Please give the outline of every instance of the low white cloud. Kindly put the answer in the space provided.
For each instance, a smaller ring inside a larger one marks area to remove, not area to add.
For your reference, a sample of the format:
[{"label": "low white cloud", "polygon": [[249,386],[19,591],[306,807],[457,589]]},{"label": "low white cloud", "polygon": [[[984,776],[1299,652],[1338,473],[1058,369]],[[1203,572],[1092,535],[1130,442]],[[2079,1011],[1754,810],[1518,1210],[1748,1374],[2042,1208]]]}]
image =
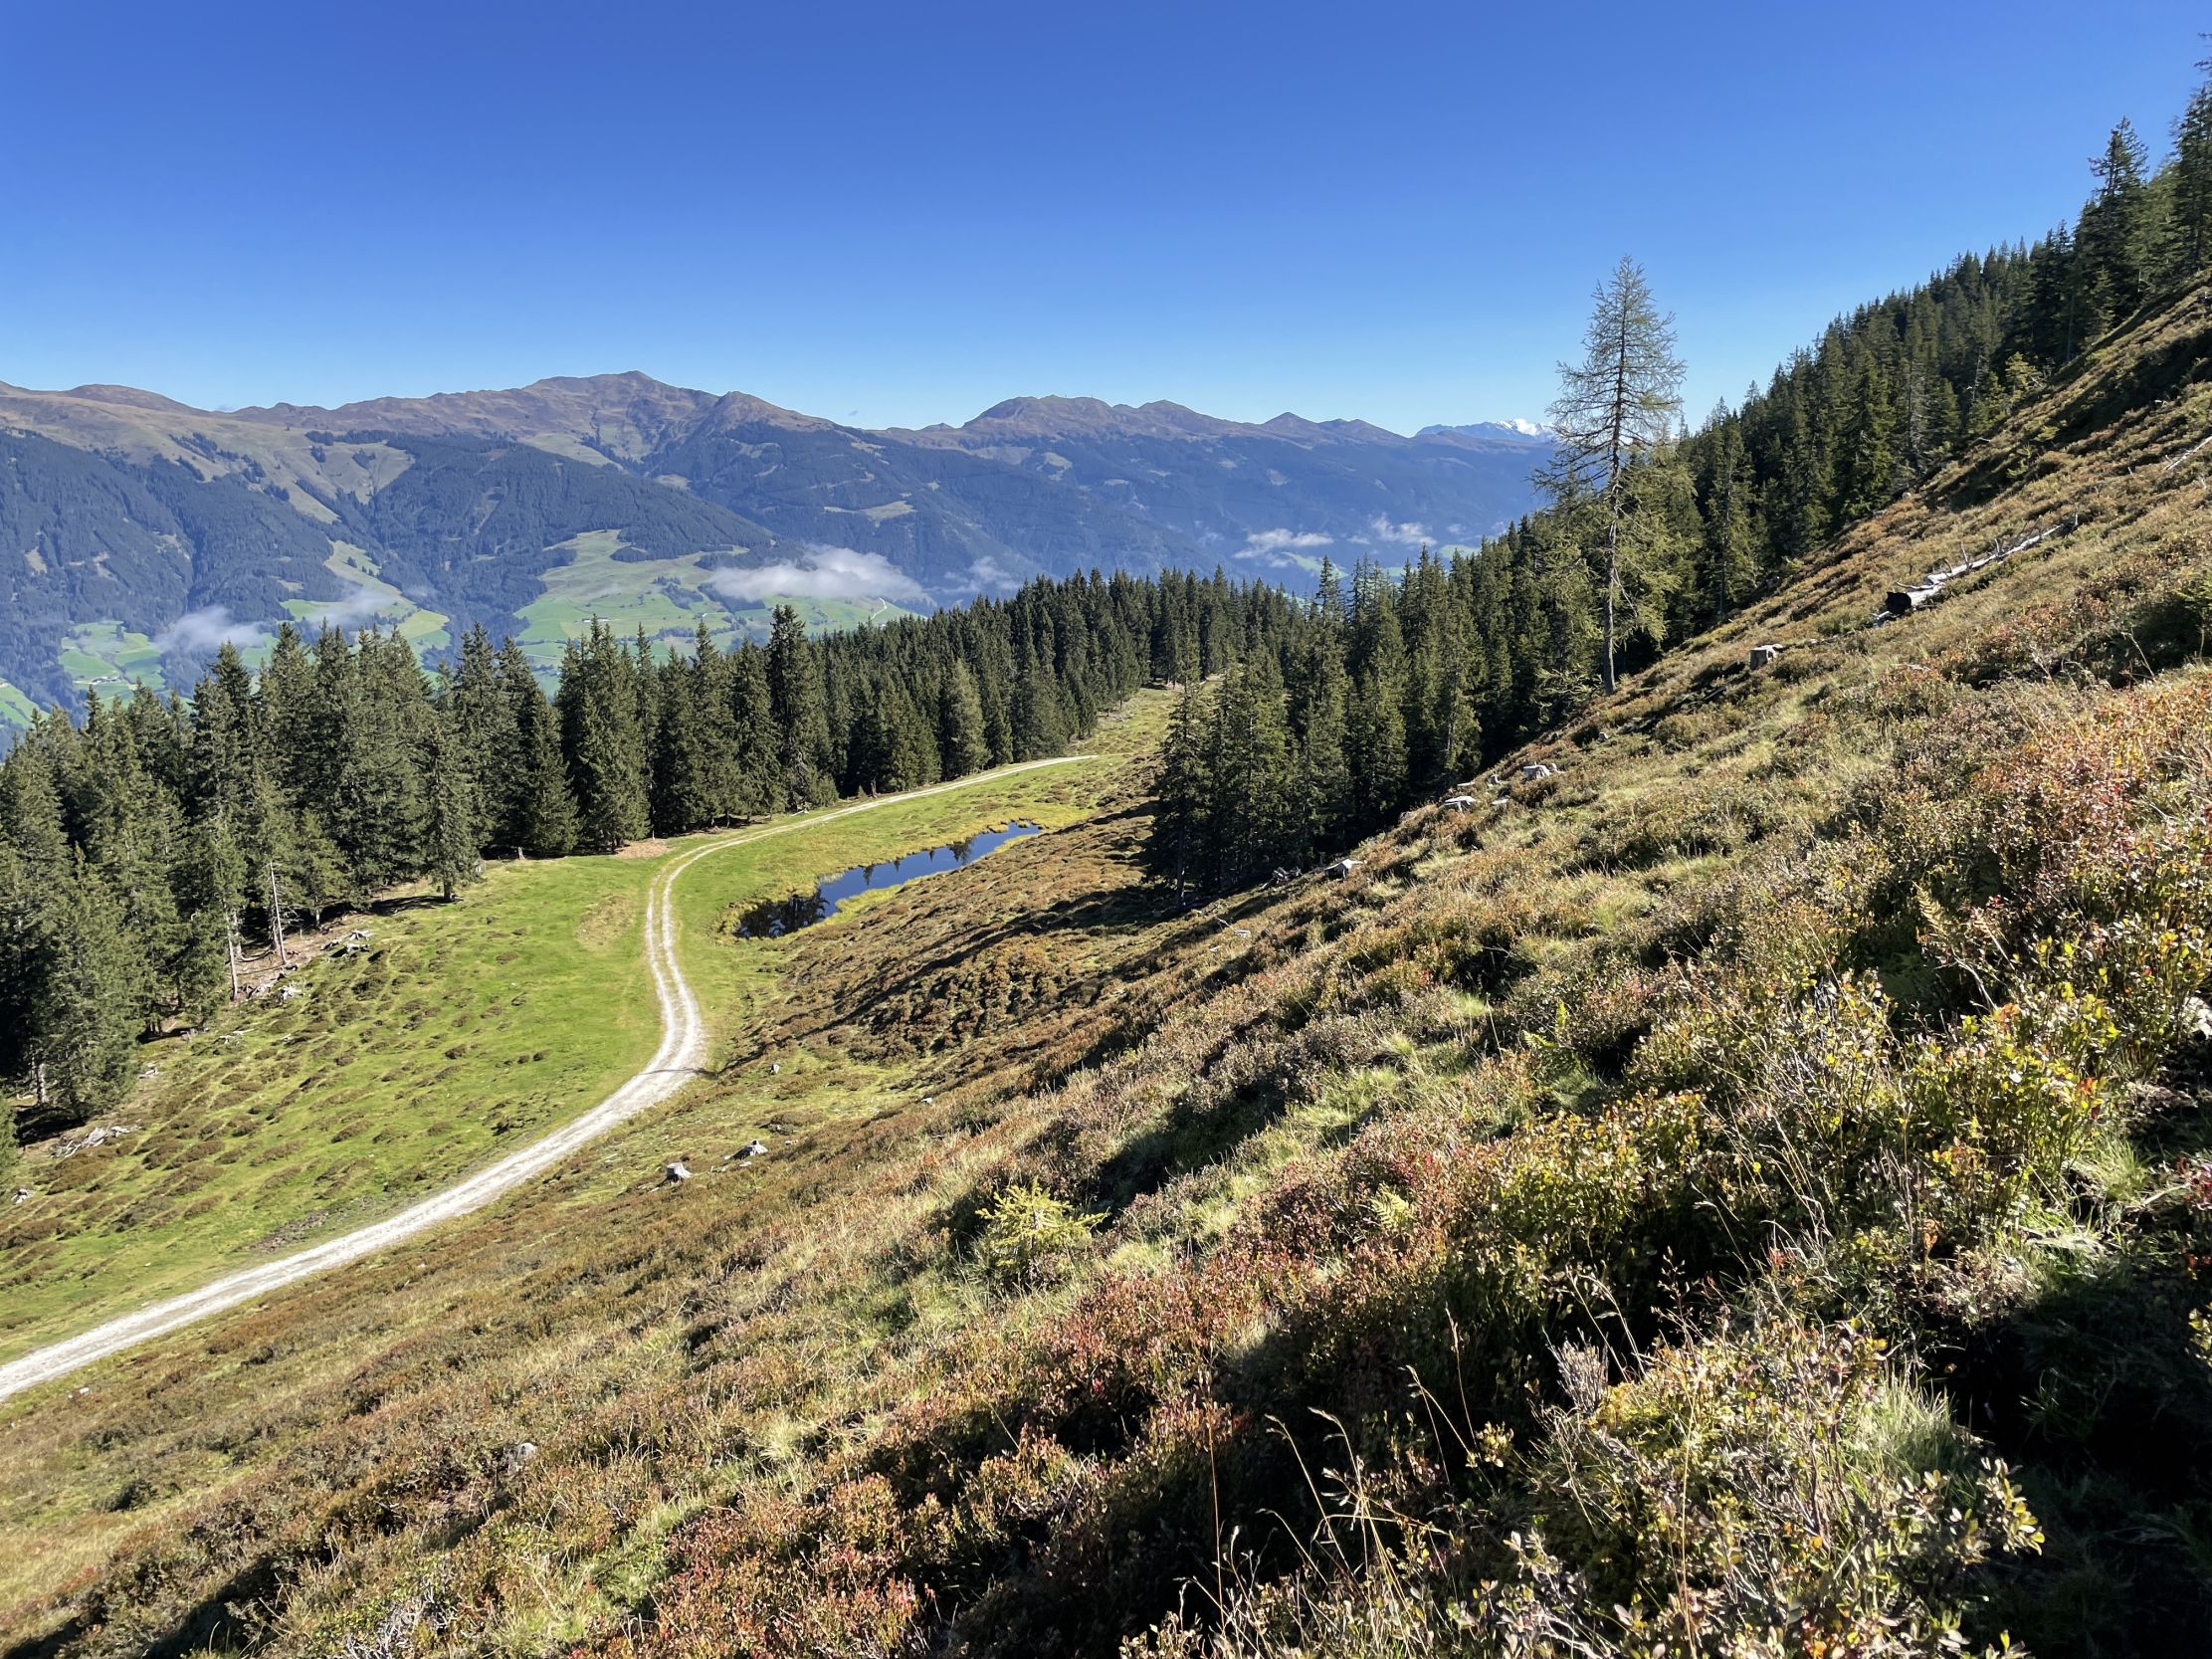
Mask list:
[{"label": "low white cloud", "polygon": [[1370,522],[1368,534],[1357,539],[1366,544],[1412,548],[1431,543],[1433,538],[1428,527],[1417,522],[1394,522],[1379,514]]},{"label": "low white cloud", "polygon": [[316,625],[328,625],[349,630],[358,628],[378,618],[391,602],[387,596],[361,583],[349,583],[347,593],[338,600],[319,604],[312,618]]},{"label": "low white cloud", "polygon": [[1020,585],[1018,578],[988,554],[974,558],[969,568],[970,579],[980,588],[1012,589]]},{"label": "low white cloud", "polygon": [[212,655],[227,643],[244,650],[267,645],[271,636],[261,626],[234,620],[227,606],[214,605],[188,611],[154,635],[154,645],[164,653],[176,652],[196,656]]},{"label": "low white cloud", "polygon": [[1298,532],[1285,527],[1250,532],[1237,556],[1244,558],[1268,558],[1271,563],[1280,566],[1288,562],[1279,556],[1291,550],[1316,548],[1333,544],[1333,538],[1317,532]]},{"label": "low white cloud", "polygon": [[754,603],[771,596],[829,599],[881,598],[891,600],[925,600],[925,590],[881,555],[822,543],[810,546],[800,558],[711,571],[706,584],[722,595]]}]

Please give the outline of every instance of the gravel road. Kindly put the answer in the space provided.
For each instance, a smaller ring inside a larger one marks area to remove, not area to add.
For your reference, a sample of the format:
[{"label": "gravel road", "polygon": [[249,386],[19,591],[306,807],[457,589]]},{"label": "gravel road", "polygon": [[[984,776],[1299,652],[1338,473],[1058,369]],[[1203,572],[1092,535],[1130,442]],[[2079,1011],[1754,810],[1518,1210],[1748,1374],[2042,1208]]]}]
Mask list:
[{"label": "gravel road", "polygon": [[563,1162],[591,1141],[673,1094],[698,1073],[706,1056],[707,1036],[702,1012],[678,960],[674,885],[693,864],[723,850],[880,807],[1094,756],[1073,755],[1012,765],[945,784],[862,801],[811,817],[740,831],[679,854],[651,883],[644,924],[645,950],[662,1016],[662,1040],[648,1064],[603,1101],[545,1138],[488,1165],[438,1193],[385,1218],[269,1263],[226,1275],[197,1290],[158,1302],[0,1365],[0,1401],[150,1340],[390,1247],[434,1227],[467,1215]]}]

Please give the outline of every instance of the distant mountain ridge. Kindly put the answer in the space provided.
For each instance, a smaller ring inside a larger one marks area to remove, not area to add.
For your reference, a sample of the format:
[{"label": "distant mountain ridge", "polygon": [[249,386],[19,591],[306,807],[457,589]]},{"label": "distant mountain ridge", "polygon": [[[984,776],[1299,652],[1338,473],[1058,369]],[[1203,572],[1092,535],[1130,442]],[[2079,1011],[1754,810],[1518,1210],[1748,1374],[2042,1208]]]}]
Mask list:
[{"label": "distant mountain ridge", "polygon": [[48,392],[0,385],[0,722],[133,678],[184,683],[217,640],[257,643],[285,619],[399,625],[432,653],[480,620],[549,662],[590,614],[673,637],[704,621],[720,637],[756,631],[780,595],[803,601],[817,626],[1008,591],[1030,577],[1090,569],[1212,568],[1296,580],[1322,558],[1402,557],[1420,543],[1478,541],[1528,510],[1530,453],[1543,440],[1524,423],[1427,429],[1409,438],[1354,420],[1226,421],[1165,400],[1134,406],[1078,396],[1009,397],[961,425],[868,431],[736,393],[711,394],[633,372],[542,379],[521,387],[370,399],[332,407],[290,404],[203,411],[150,391],[104,384]]},{"label": "distant mountain ridge", "polygon": [[1515,418],[1501,422],[1482,422],[1457,426],[1435,425],[1421,427],[1416,437],[1458,436],[1477,440],[1523,444],[1548,444],[1551,440],[1551,429],[1523,418]]}]

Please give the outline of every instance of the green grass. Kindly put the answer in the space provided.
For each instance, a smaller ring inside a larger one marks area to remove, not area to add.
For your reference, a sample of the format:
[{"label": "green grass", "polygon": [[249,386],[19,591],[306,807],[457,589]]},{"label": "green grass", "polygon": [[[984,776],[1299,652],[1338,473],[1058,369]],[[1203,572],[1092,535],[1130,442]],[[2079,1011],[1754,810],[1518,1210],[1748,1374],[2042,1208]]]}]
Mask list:
[{"label": "green grass", "polygon": [[[321,1653],[370,1642],[393,1608],[435,1608],[435,1652],[786,1655],[964,1646],[979,1654],[1472,1650],[1496,1608],[1586,1652],[1642,1651],[1663,1631],[1756,1647],[1784,1601],[1833,1647],[1919,1649],[1934,1617],[2050,1655],[2195,1652],[2212,1608],[2212,1376],[2192,1328],[2212,1247],[2212,1050],[2173,1042],[2174,986],[2203,988],[2212,682],[2201,667],[2141,691],[2109,690],[2202,649],[2168,610],[2204,557],[2201,478],[2159,466],[2212,424],[2212,382],[2122,420],[2083,417],[2067,447],[2001,434],[1962,469],[1843,535],[1795,580],[1490,772],[1472,813],[1419,805],[1361,846],[1354,875],[1176,904],[1136,875],[1142,768],[1072,767],[903,819],[897,807],[729,848],[684,896],[685,951],[720,1039],[714,1075],[623,1126],[556,1174],[460,1225],[24,1396],[0,1417],[0,1626],[18,1649],[79,1659],[149,1650]],[[1099,811],[777,942],[710,933],[723,905],[988,818],[1078,809],[1096,788]],[[1755,673],[1744,648],[1870,611],[1897,577],[2076,510],[2078,525],[1900,625],[1808,642]],[[973,1245],[994,1196],[1031,1180],[1103,1223],[1045,1282],[994,1285]],[[2155,337],[2094,360],[2054,395],[2094,412],[2133,361],[2202,363],[2200,306]],[[1132,1626],[1215,1605],[1228,1534],[1232,1632],[1123,1648]],[[2008,1459],[2049,1540],[2029,1554],[2008,1495],[1982,1455]],[[1166,704],[1150,697],[1092,746],[1140,745]],[[1412,1530],[1332,1545],[1345,1516],[1405,1516]],[[754,1132],[771,1156],[725,1160]],[[701,1178],[655,1181],[679,1153]]]},{"label": "green grass", "polygon": [[301,997],[240,1005],[206,1031],[147,1044],[142,1057],[154,1074],[101,1121],[140,1127],[114,1143],[60,1159],[34,1147],[18,1171],[35,1196],[0,1218],[0,1355],[13,1355],[134,1306],[392,1209],[598,1100],[651,1053],[659,1028],[641,954],[639,917],[653,864],[632,859],[578,859],[492,867],[485,883],[455,906],[428,905],[365,921],[373,936],[363,952],[326,954],[289,979]]},{"label": "green grass", "polygon": [[984,777],[939,794],[828,818],[801,831],[738,846],[704,859],[685,875],[677,896],[685,969],[718,1033],[726,1033],[755,1019],[764,1000],[777,992],[793,952],[914,886],[875,890],[847,902],[834,918],[806,930],[806,938],[744,939],[719,930],[723,913],[734,905],[806,891],[820,879],[857,865],[940,846],[1022,818],[1053,829],[1083,820],[1096,810],[1101,785],[1119,768],[1119,754],[1100,749],[1101,759],[1040,769],[999,780]]},{"label": "green grass", "polygon": [[27,727],[37,713],[37,707],[29,697],[11,683],[0,679],[0,728],[14,727],[19,728]]},{"label": "green grass", "polygon": [[[686,1190],[713,1203],[785,1205],[789,1188],[842,1163],[851,1138],[927,1087],[916,1068],[850,1051],[833,1031],[803,1042],[762,1041],[788,1002],[807,997],[828,964],[854,957],[871,974],[911,939],[902,918],[940,910],[963,934],[989,914],[1039,903],[1035,869],[1054,869],[1052,837],[1013,843],[965,870],[879,892],[789,940],[741,940],[715,930],[724,908],[791,891],[857,863],[934,846],[1017,817],[1073,827],[1126,786],[1128,757],[1156,738],[1169,700],[1146,695],[1085,746],[1102,757],[1002,778],[986,774],[924,799],[772,821],[778,833],[702,859],[678,888],[684,967],[719,1038],[704,1081],[598,1141],[568,1168],[472,1220],[286,1297],[287,1305],[331,1309],[419,1271],[418,1265],[533,1239],[530,1275],[555,1268],[572,1242],[664,1211],[653,1183],[667,1158],[684,1155],[701,1175]],[[558,1115],[588,1106],[651,1049],[655,1028],[640,965],[636,904],[666,857],[500,865],[456,906],[423,908],[371,925],[396,977],[430,988],[528,969],[531,1042],[568,1041],[534,1072],[565,1062],[571,1098]],[[0,1610],[103,1558],[116,1541],[279,1451],[282,1439],[259,1436],[233,1454],[175,1442],[118,1493],[112,1453],[93,1444],[23,1449],[40,1468],[35,1482],[0,1478],[0,1529],[31,1542],[0,1561]],[[421,1193],[419,1184],[351,1209],[315,1191],[353,1144],[252,1118],[242,1102],[222,1114],[190,1106],[175,1128],[244,1129],[243,1145],[289,1146],[266,1189],[229,1188],[252,1211],[215,1228],[205,1218],[102,1231],[68,1246],[104,1287],[103,1259],[160,1266],[160,1289],[180,1290],[246,1258],[283,1218],[336,1208],[327,1225],[346,1227]],[[350,1343],[279,1338],[270,1352],[250,1312],[137,1349],[144,1362],[189,1355],[199,1409],[252,1409],[276,1367],[311,1363],[318,1400],[341,1388],[359,1356]],[[439,1137],[422,1096],[393,1088],[377,1095],[380,1131],[455,1174],[533,1130],[493,1138],[470,1110],[469,1078],[499,1075],[497,1044],[449,1063],[443,1017],[407,1032],[397,1006],[362,1010],[348,1031],[441,1068],[491,1062],[452,1079],[462,1125]],[[613,1555],[558,1570],[527,1630],[575,1639],[580,1609],[639,1594],[661,1570],[660,1526],[642,1522]],[[34,1346],[23,1316],[32,1305],[49,1311],[35,1340],[52,1340],[131,1304],[60,1273],[4,1297],[11,1325],[0,1355]],[[196,1173],[198,1158],[151,1158],[134,1139],[68,1160],[101,1171],[99,1192],[141,1196]],[[430,1339],[475,1321],[435,1284],[403,1296],[402,1325]],[[285,1037],[271,1030],[193,1056],[192,1065],[285,1066]],[[313,995],[295,1005],[251,1005],[234,1025],[253,1034],[316,1005]],[[814,1432],[810,1410],[751,1426],[764,1443]],[[753,1135],[769,1136],[775,1154],[766,1170],[722,1161]],[[527,1395],[554,1384],[572,1355],[541,1372],[535,1354],[512,1380]],[[672,1521],[724,1492],[718,1481],[656,1511]],[[508,964],[495,960],[526,923],[534,947]],[[582,1064],[593,1036],[608,1038],[597,1076]],[[479,929],[494,959],[456,953]],[[720,838],[689,836],[671,845],[670,856]],[[112,1121],[153,1123],[134,1101]],[[619,1041],[605,1031],[610,1006],[623,1017]],[[657,1367],[682,1351],[655,1343]],[[285,1248],[313,1236],[292,1228]],[[773,1046],[775,1071],[754,1052]],[[589,1277],[572,1288],[590,1303]]]},{"label": "green grass", "polygon": [[557,661],[567,640],[581,635],[594,617],[604,620],[625,636],[642,627],[654,638],[688,641],[703,617],[717,643],[727,646],[741,637],[765,639],[775,604],[791,603],[812,630],[842,629],[911,613],[883,601],[825,599],[772,595],[750,602],[730,603],[710,587],[709,551],[648,561],[624,561],[613,556],[622,544],[619,530],[582,533],[559,545],[573,556],[544,574],[545,594],[519,611],[526,628],[519,639],[534,662],[545,666]]},{"label": "green grass", "polygon": [[[336,601],[286,600],[285,609],[311,635],[327,622],[350,628],[369,624],[396,629],[421,653],[436,653],[452,648],[454,637],[448,616],[420,607],[381,577],[379,564],[357,545],[336,541],[325,566],[357,591],[352,597]],[[364,617],[364,602],[373,600],[373,609]]]},{"label": "green grass", "polygon": [[108,620],[81,624],[71,630],[57,659],[79,691],[97,688],[109,697],[140,681],[158,693],[167,690],[160,668],[161,651],[147,635],[123,628],[119,622]]},{"label": "green grass", "polygon": [[[490,868],[485,883],[452,906],[426,904],[366,923],[374,935],[366,952],[327,954],[294,976],[301,998],[245,1004],[206,1032],[147,1046],[152,1076],[102,1121],[141,1127],[115,1143],[58,1159],[34,1148],[20,1166],[36,1197],[0,1215],[0,1359],[237,1267],[377,1217],[591,1106],[646,1059],[660,1031],[642,959],[639,917],[658,858],[576,858]],[[796,891],[852,865],[944,844],[1020,816],[1057,827],[1086,817],[1116,758],[996,778],[986,775],[922,799],[776,821],[775,834],[733,844],[695,865],[678,888],[686,974],[725,1036],[776,994],[793,941],[741,940],[716,929],[726,907]],[[791,1078],[857,1099],[871,1079],[793,1056]],[[715,840],[691,836],[676,851]]]}]

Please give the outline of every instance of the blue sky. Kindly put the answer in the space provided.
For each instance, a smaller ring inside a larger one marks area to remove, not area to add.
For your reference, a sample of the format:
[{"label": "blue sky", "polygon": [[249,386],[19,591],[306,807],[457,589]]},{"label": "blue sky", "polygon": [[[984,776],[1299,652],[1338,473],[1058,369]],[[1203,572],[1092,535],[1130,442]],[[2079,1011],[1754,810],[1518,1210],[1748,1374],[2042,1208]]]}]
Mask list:
[{"label": "blue sky", "polygon": [[1393,427],[1541,413],[1597,278],[1628,251],[1678,317],[1693,413],[1740,390],[1840,309],[1916,279],[1960,249],[2041,231],[2077,208],[2110,123],[2129,115],[2158,148],[2193,80],[2206,18],[2176,4],[2007,5],[1512,6],[904,5],[415,4],[196,7],[0,0],[0,90],[12,159],[0,196],[0,379],[34,387],[123,381],[210,406],[414,394],[628,367],[872,426],[961,419],[1019,392],[1172,399],[1227,417],[1355,416]]}]

